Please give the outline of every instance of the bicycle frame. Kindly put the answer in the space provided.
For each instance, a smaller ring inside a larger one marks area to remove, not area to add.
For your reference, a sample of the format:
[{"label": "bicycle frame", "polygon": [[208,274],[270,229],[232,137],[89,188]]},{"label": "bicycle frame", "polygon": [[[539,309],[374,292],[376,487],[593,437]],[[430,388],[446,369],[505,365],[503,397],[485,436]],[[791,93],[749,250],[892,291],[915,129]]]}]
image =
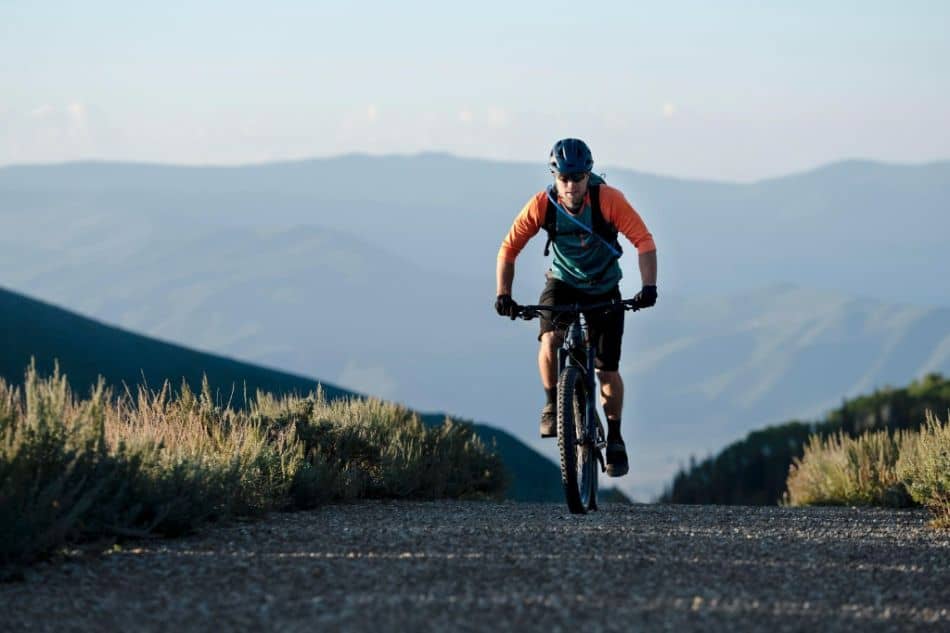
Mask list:
[{"label": "bicycle frame", "polygon": [[[606,445],[606,438],[598,436],[598,430],[592,421],[597,420],[596,411],[596,385],[594,363],[594,351],[589,339],[586,321],[582,313],[578,312],[576,317],[572,322],[558,350],[558,376],[566,366],[574,366],[579,368],[583,371],[588,395],[583,428],[583,436],[578,438],[579,443],[591,445],[598,450],[598,459],[601,463],[603,470],[603,460],[600,452]],[[584,352],[585,356],[583,365],[578,362],[574,355],[577,350]]]}]

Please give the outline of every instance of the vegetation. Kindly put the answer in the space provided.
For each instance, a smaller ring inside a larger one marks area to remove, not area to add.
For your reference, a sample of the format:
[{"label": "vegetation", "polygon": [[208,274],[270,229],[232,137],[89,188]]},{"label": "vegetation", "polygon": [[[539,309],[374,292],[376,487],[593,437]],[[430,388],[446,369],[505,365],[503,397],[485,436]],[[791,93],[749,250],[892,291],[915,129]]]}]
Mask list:
[{"label": "vegetation", "polygon": [[950,417],[946,423],[941,423],[937,417],[931,414],[927,419],[927,424],[917,433],[907,436],[902,444],[900,457],[896,466],[898,476],[915,502],[927,507],[935,515],[934,526],[950,529]]},{"label": "vegetation", "polygon": [[245,411],[216,402],[206,381],[198,394],[184,383],[176,395],[167,382],[157,393],[141,388],[117,396],[100,380],[87,400],[77,400],[59,369],[43,379],[31,365],[22,389],[0,379],[0,563],[27,562],[67,543],[104,535],[137,536],[182,534],[204,522],[280,510],[307,508],[329,501],[362,498],[498,497],[507,483],[500,459],[473,432],[472,427],[446,419],[440,426],[428,426],[405,408],[371,399],[328,400],[320,389],[306,397],[276,397],[258,392]]},{"label": "vegetation", "polygon": [[800,456],[803,445],[814,427],[806,423],[792,422],[783,425],[752,432],[743,440],[731,444],[714,457],[710,457],[698,463],[693,459],[688,468],[677,473],[670,488],[664,493],[660,500],[664,502],[681,503],[704,503],[750,505],[767,505],[777,503],[784,491],[789,465],[795,456]]},{"label": "vegetation", "polygon": [[[237,410],[248,410],[247,396],[262,391],[277,396],[307,394],[319,388],[327,401],[361,399],[362,395],[312,379],[190,349],[133,333],[85,318],[69,311],[0,288],[0,376],[10,385],[22,385],[24,367],[33,359],[40,375],[50,375],[56,366],[66,369],[74,393],[87,393],[97,385],[101,375],[110,385],[128,385],[134,390],[139,385],[160,385],[168,379],[174,384],[186,383],[192,391],[201,392],[203,382],[209,383],[212,391],[235,395],[228,402]],[[497,428],[472,422],[470,426],[485,445],[491,446],[505,464],[509,482],[504,495],[512,500],[563,502],[558,466],[511,434]],[[442,413],[419,413],[420,417],[427,426],[441,427],[447,416]]]},{"label": "vegetation", "polygon": [[803,457],[795,459],[790,469],[787,482],[788,491],[785,500],[789,505],[877,505],[901,507],[913,504],[898,476],[896,466],[903,442],[912,432],[875,431],[853,437],[840,433],[826,437],[812,435],[805,446]]},{"label": "vegetation", "polygon": [[789,469],[795,459],[802,458],[806,444],[813,435],[823,440],[837,435],[848,437],[879,431],[916,430],[924,424],[928,411],[945,412],[950,410],[950,380],[934,372],[904,388],[883,388],[869,395],[845,401],[841,406],[829,413],[823,421],[810,423],[795,421],[750,433],[746,438],[727,447],[716,456],[711,456],[698,463],[694,459],[688,468],[680,470],[660,500],[675,503],[702,503],[767,505],[779,503],[785,494]]},{"label": "vegetation", "polygon": [[950,423],[941,423],[937,417],[927,412],[925,426],[918,431],[869,431],[854,439],[841,433],[825,438],[816,435],[809,438],[802,459],[796,459],[789,473],[787,502],[792,505],[865,505],[904,506],[919,504],[928,507],[935,516],[934,525],[950,529]]}]

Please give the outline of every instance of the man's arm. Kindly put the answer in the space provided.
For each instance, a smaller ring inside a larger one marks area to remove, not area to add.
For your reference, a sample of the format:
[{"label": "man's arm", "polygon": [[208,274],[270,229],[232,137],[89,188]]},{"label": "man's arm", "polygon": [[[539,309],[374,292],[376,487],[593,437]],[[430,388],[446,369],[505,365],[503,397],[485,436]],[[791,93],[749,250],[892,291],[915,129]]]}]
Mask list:
[{"label": "man's arm", "polygon": [[514,275],[514,262],[517,256],[531,238],[540,231],[543,223],[542,208],[546,208],[541,204],[544,199],[545,192],[541,192],[533,197],[522,209],[514,221],[510,230],[504,239],[498,254],[496,276],[496,296],[511,295]]},{"label": "man's arm", "polygon": [[638,254],[638,260],[642,283],[643,286],[656,286],[657,280],[657,259],[656,250]]},{"label": "man's arm", "polygon": [[507,295],[511,295],[514,273],[514,262],[509,262],[499,258],[497,263],[496,286],[496,296]]}]

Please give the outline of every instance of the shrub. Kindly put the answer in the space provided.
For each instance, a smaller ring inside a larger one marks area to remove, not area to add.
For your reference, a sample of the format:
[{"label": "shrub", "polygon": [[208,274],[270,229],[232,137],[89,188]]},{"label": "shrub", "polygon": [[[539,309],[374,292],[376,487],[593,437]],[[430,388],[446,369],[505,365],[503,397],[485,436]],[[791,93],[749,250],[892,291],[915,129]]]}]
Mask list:
[{"label": "shrub", "polygon": [[925,425],[919,433],[908,435],[905,439],[897,465],[897,474],[904,483],[914,500],[930,509],[934,516],[933,524],[938,527],[950,528],[950,421],[943,423],[932,413],[928,411]]},{"label": "shrub", "polygon": [[267,420],[277,429],[293,428],[301,444],[304,462],[293,482],[292,496],[297,507],[308,507],[327,500],[345,500],[363,497],[416,498],[465,497],[498,497],[505,487],[505,472],[499,457],[484,446],[469,424],[455,422],[447,418],[440,427],[428,427],[412,412],[401,406],[376,400],[351,399],[331,401],[320,390],[305,399],[286,397],[279,399],[259,393],[251,409],[251,419]]},{"label": "shrub", "polygon": [[896,466],[905,434],[901,432],[878,431],[866,433],[855,438],[839,433],[823,438],[813,434],[807,441],[802,458],[793,460],[787,482],[788,491],[785,501],[791,505],[880,505],[896,507],[906,506],[911,502],[897,473]]},{"label": "shrub", "polygon": [[404,497],[419,498],[500,496],[506,480],[500,459],[483,445],[469,425],[446,420],[441,427],[428,427],[406,408],[372,399],[328,401],[321,389],[307,397],[276,397],[260,392],[247,413],[216,404],[206,380],[197,395],[185,383],[176,397],[167,382],[157,393],[142,388],[117,397],[100,381],[87,400],[76,400],[57,367],[50,378],[41,379],[31,365],[22,390],[0,380],[0,563],[26,562],[68,542],[110,534],[115,536],[178,535],[206,521],[235,516],[257,515],[275,509],[309,508],[328,501],[373,497]]}]

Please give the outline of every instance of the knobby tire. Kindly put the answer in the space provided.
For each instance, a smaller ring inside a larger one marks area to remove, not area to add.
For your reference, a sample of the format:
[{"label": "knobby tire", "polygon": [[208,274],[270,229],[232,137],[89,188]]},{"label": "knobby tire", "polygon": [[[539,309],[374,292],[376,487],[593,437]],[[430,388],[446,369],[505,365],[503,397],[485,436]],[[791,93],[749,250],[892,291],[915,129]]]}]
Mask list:
[{"label": "knobby tire", "polygon": [[557,428],[562,480],[566,499],[570,512],[580,514],[596,509],[596,474],[597,463],[590,447],[580,445],[580,438],[584,437],[583,427],[588,395],[583,372],[579,367],[568,366],[563,369],[559,377],[557,392],[558,401],[557,412]]}]

